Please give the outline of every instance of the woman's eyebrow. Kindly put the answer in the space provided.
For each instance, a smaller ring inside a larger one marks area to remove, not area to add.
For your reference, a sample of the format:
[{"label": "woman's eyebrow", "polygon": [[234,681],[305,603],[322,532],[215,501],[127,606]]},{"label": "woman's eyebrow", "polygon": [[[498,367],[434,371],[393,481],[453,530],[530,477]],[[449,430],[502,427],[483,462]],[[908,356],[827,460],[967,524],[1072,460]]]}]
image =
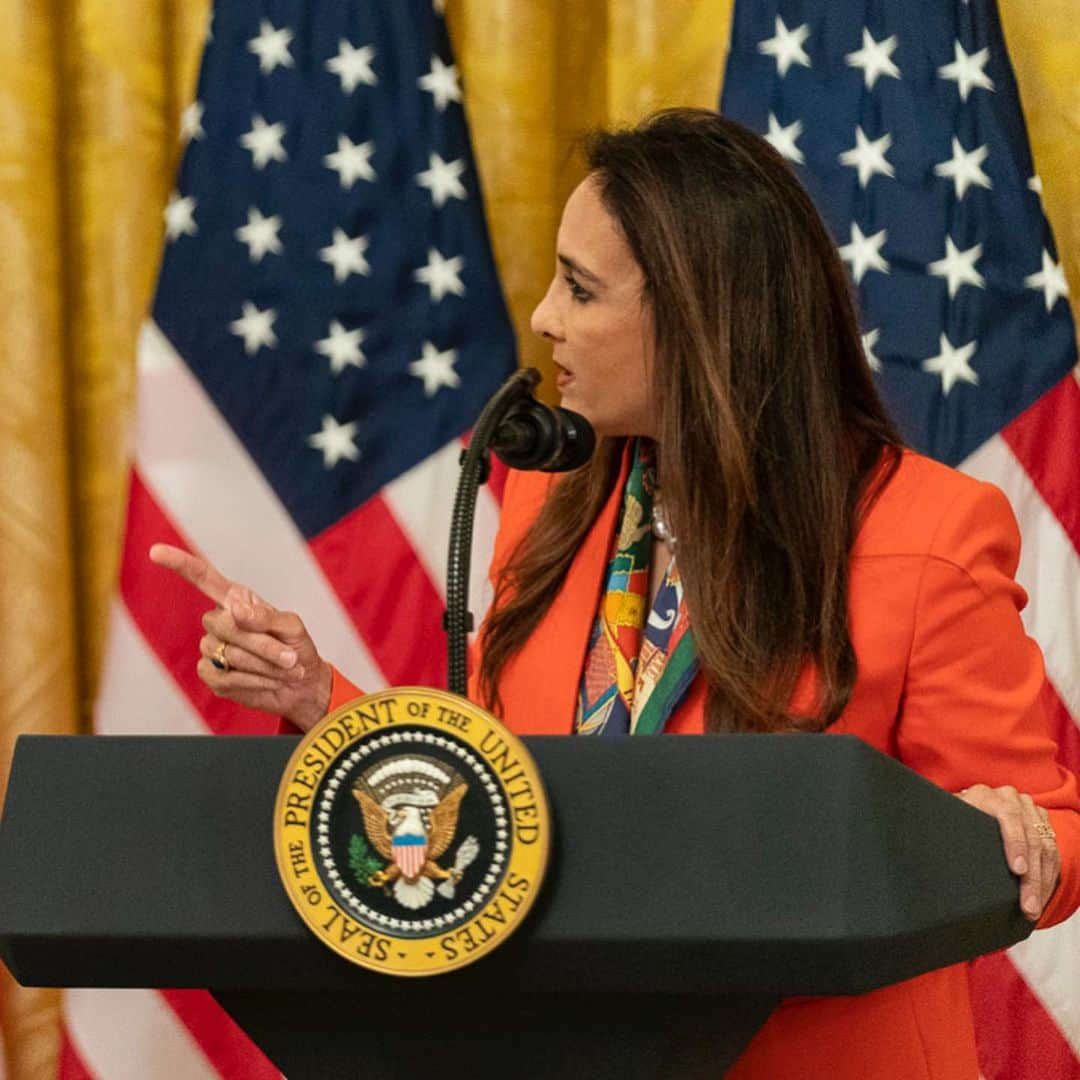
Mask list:
[{"label": "woman's eyebrow", "polygon": [[557,258],[559,262],[579,276],[588,280],[596,285],[602,285],[605,283],[595,274],[570,257],[561,253],[557,253]]}]

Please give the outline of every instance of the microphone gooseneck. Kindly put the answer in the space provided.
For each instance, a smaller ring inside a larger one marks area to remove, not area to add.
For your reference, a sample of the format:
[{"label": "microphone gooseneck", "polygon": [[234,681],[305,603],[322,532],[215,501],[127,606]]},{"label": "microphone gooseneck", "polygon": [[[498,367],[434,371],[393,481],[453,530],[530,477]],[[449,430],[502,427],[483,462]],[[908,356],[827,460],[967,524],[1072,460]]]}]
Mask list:
[{"label": "microphone gooseneck", "polygon": [[541,377],[535,367],[517,370],[485,405],[473,428],[468,448],[463,453],[451,524],[447,570],[446,606],[442,626],[447,635],[447,688],[452,692],[467,697],[467,637],[475,622],[467,606],[473,524],[478,487],[487,477],[490,450],[493,446],[502,461],[514,468],[559,471],[577,468],[589,460],[595,445],[595,435],[587,420],[569,410],[547,407],[531,396]]}]

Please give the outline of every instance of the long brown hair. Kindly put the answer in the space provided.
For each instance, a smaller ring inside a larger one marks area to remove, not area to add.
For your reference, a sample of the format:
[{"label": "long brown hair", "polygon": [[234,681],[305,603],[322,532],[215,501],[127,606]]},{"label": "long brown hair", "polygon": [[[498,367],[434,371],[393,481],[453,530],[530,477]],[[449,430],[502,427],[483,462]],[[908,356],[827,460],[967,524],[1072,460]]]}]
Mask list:
[{"label": "long brown hair", "polygon": [[[634,129],[596,133],[587,142],[587,163],[645,278],[643,302],[651,307],[656,333],[651,374],[660,489],[679,542],[678,562],[701,669],[708,686],[707,728],[712,731],[822,729],[841,715],[858,672],[847,626],[849,556],[861,514],[892,475],[902,443],[880,400],[865,357],[845,272],[834,244],[805,191],[780,155],[759,136],[709,110],[676,109],[660,112]],[[480,686],[488,706],[498,709],[498,675],[547,612],[586,533],[611,492],[620,443],[603,439],[591,464],[560,480],[497,581],[495,603],[484,628]],[[818,692],[813,716],[792,719],[787,706],[805,663],[817,668]]]}]

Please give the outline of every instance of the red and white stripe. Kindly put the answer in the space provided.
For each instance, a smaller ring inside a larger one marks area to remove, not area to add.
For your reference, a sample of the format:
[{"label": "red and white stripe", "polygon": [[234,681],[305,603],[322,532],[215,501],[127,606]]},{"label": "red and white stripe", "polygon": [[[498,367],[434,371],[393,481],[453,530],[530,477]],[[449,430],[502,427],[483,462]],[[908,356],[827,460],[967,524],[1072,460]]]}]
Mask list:
[{"label": "red and white stripe", "polygon": [[[462,441],[456,440],[397,479],[372,500],[307,543],[233,432],[161,331],[152,322],[145,325],[138,344],[139,395],[125,543],[111,624],[106,665],[96,706],[96,731],[105,734],[271,733],[277,720],[213,697],[195,676],[202,613],[211,605],[190,587],[148,561],[149,544],[162,540],[202,553],[225,574],[249,585],[277,607],[300,612],[322,654],[365,690],[411,683],[445,685],[445,638],[441,629],[448,530]],[[280,1074],[205,991],[137,990],[73,990],[65,992],[60,1080],[131,1080],[168,1075],[171,1080],[277,1080]],[[498,523],[499,502],[490,485],[480,491],[477,503],[471,606],[479,618],[490,594],[484,577]]]},{"label": "red and white stripe", "polygon": [[401,871],[406,881],[412,881],[416,879],[424,865],[427,854],[427,844],[400,844],[395,842],[392,847],[394,861]]},{"label": "red and white stripe", "polygon": [[[964,471],[1000,486],[1009,497],[1020,524],[1023,542],[1017,577],[1030,596],[1023,616],[1028,633],[1040,644],[1046,661],[1049,699],[1062,762],[1080,775],[1080,456],[1080,383],[1074,371],[963,463]],[[975,961],[971,970],[980,1063],[985,1080],[1080,1080],[1080,913],[1057,927],[1036,933],[1008,951]]]}]

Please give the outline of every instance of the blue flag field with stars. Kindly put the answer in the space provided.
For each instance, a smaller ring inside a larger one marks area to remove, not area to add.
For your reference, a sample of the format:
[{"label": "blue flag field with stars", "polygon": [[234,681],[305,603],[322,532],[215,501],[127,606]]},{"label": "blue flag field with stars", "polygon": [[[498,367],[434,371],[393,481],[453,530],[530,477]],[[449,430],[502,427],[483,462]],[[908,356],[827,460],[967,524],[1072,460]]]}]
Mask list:
[{"label": "blue flag field with stars", "polygon": [[1044,214],[1015,82],[994,3],[979,0],[931,3],[774,0],[741,0],[736,4],[720,111],[764,135],[790,161],[834,235],[858,292],[865,349],[891,411],[914,448],[955,466],[1053,386],[1076,365],[1075,337],[1063,270]]},{"label": "blue flag field with stars", "polygon": [[493,262],[462,103],[462,90],[441,14],[429,1],[217,3],[205,51],[196,102],[183,114],[187,147],[166,215],[167,244],[152,315],[239,437],[307,539],[318,534],[470,427],[486,400],[516,365],[513,334]]}]

